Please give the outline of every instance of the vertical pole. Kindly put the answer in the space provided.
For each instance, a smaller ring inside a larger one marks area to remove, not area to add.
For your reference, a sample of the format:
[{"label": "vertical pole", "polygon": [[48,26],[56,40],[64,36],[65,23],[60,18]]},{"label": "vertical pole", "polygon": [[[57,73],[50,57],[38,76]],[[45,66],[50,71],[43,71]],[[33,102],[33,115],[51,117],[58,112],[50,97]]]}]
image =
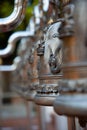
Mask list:
[{"label": "vertical pole", "polygon": [[56,129],[57,130],[68,130],[67,119],[67,117],[63,116],[62,116],[55,114],[55,123],[56,127],[55,125]]},{"label": "vertical pole", "polygon": [[69,117],[67,118],[68,122],[68,130],[76,130],[75,122],[75,118],[71,117]]},{"label": "vertical pole", "polygon": [[37,106],[38,116],[39,121],[40,123],[39,130],[46,130],[45,115],[45,107],[43,106]]},{"label": "vertical pole", "polygon": [[27,129],[32,130],[33,130],[32,127],[32,123],[31,119],[32,115],[31,106],[32,108],[32,103],[30,102],[25,101],[27,108],[27,113],[29,125],[28,127],[30,127]]}]

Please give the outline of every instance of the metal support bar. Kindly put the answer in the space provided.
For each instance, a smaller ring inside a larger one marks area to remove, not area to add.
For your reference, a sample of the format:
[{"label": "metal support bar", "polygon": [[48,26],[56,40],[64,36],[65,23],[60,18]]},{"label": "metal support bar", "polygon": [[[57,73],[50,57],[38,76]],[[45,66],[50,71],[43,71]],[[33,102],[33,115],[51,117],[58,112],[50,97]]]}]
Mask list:
[{"label": "metal support bar", "polygon": [[17,70],[15,69],[17,68],[19,63],[21,60],[21,58],[20,57],[16,57],[14,60],[13,64],[11,65],[0,65],[0,72],[4,72]]},{"label": "metal support bar", "polygon": [[10,37],[8,41],[8,44],[6,48],[2,50],[0,50],[0,57],[4,57],[9,55],[14,51],[17,41],[21,39],[21,38],[30,37],[28,36],[33,36],[34,34],[34,32],[32,31],[18,31],[20,32],[13,33]]}]

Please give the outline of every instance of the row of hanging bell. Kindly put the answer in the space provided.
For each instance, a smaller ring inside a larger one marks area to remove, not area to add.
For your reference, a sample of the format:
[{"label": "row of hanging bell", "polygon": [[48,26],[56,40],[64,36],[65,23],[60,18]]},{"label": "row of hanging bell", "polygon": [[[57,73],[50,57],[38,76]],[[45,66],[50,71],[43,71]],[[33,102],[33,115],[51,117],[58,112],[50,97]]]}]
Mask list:
[{"label": "row of hanging bell", "polygon": [[[61,65],[62,63],[62,41],[56,36],[60,35],[58,33],[59,28],[61,24],[61,21],[57,21],[59,22],[55,22],[49,25],[45,28],[43,33],[44,37],[43,40],[39,40],[34,38],[36,36],[33,36],[34,40],[33,42],[31,37],[27,42],[29,42],[29,43],[26,48],[30,48],[31,49],[26,49],[26,54],[22,54],[22,61],[20,65],[21,66],[23,67],[17,69],[20,70],[21,76],[21,78],[19,75],[19,82],[21,82],[17,86],[17,90],[19,85],[19,88],[20,92],[26,99],[30,100],[34,100],[37,104],[42,105],[53,105],[53,102],[57,95],[59,95],[58,88],[59,87],[58,83],[59,81],[62,77]],[[57,10],[54,10],[54,7],[57,2],[55,3],[54,1],[50,1],[49,6],[48,13],[49,17],[50,15],[49,22],[54,22],[50,20],[55,20],[55,17],[57,13]],[[33,46],[29,44],[32,44],[37,41],[39,41],[37,50],[34,48],[38,45]],[[37,31],[36,32],[38,37],[39,32]],[[40,59],[38,60],[37,56],[40,56]],[[35,98],[31,95],[35,95],[36,92],[36,94]],[[38,73],[37,71],[37,67],[39,68]],[[38,24],[45,24],[40,21],[41,23]],[[37,55],[36,56],[36,51],[37,51]],[[37,20],[37,16],[35,16],[36,18]],[[35,74],[36,76],[36,77],[34,76]],[[52,11],[54,12],[49,12]],[[26,58],[27,56],[27,60]],[[39,83],[38,81],[39,79]],[[24,55],[26,56],[23,56]],[[30,95],[32,96],[29,96]]]},{"label": "row of hanging bell", "polygon": [[[58,114],[63,115],[74,117],[78,117],[80,122],[81,126],[85,126],[86,125],[87,117],[87,109],[86,97],[87,99],[86,89],[87,85],[86,80],[87,73],[86,75],[86,52],[86,21],[86,7],[87,3],[86,0],[80,1],[82,0],[76,0],[76,2],[71,2],[71,4],[66,5],[66,3],[71,1],[65,2],[63,7],[62,20],[57,20],[45,28],[43,33],[44,37],[41,40],[36,39],[35,42],[38,41],[34,49],[31,45],[30,53],[28,54],[29,58],[29,67],[28,69],[27,67],[29,79],[31,76],[30,82],[28,82],[27,89],[25,89],[26,96],[28,100],[33,100],[36,104],[40,105],[49,106],[54,106],[54,109]],[[63,59],[62,58],[62,46],[63,48]],[[54,18],[55,15],[50,15]],[[51,0],[51,4],[53,7],[53,5]],[[33,70],[30,73],[29,70]],[[37,30],[37,34],[38,36],[38,32]],[[63,70],[63,75],[62,73]]]},{"label": "row of hanging bell", "polygon": [[[30,47],[30,45],[28,46],[30,49],[28,50],[26,54],[28,58],[27,57],[29,69],[28,67],[27,71],[29,81],[27,81],[28,83],[28,91],[26,91],[27,95],[26,99],[29,101],[34,101],[34,100],[36,93],[36,89],[38,88],[39,84],[38,70],[39,68],[39,56],[37,54],[37,48],[39,40],[42,36],[42,30],[40,28],[44,21],[46,20],[45,17],[43,19],[43,15],[44,11],[48,9],[49,8],[44,6],[48,6],[46,4],[48,1],[44,4],[46,5],[43,5],[43,1],[39,1],[41,2],[36,6],[34,8],[34,14],[35,30],[35,36],[34,34],[33,39],[35,40],[31,41],[32,46]],[[41,4],[42,2],[42,6]]]},{"label": "row of hanging bell", "polygon": [[[53,20],[55,20],[56,13],[57,10],[53,10],[56,3],[54,1],[50,1],[49,6],[48,14],[50,17],[47,21],[49,20],[47,28],[46,26],[42,32],[43,38],[42,40],[34,39],[36,41],[28,40],[29,44],[38,41],[38,42],[33,46],[32,45],[28,45],[27,48],[29,47],[30,49],[27,49],[26,52],[25,57],[23,59],[21,64],[25,63],[24,64],[20,71],[23,74],[21,75],[22,77],[20,82],[22,83],[19,86],[19,90],[21,91],[21,95],[26,98],[26,99],[31,100],[40,105],[48,106],[51,105],[53,106],[53,103],[55,99],[59,94],[58,89],[59,85],[58,83],[62,78],[61,63],[62,65],[62,40],[60,40],[57,36],[59,35],[58,32],[59,29],[61,24],[61,20],[60,20],[53,22]],[[38,29],[36,32],[37,36],[40,34]],[[44,22],[41,21],[42,24],[41,24],[43,27]],[[50,10],[53,11],[53,13],[51,12],[50,11]],[[40,56],[40,59],[37,57]],[[38,46],[37,48],[36,50],[36,46]],[[37,55],[36,53],[37,50]],[[26,59],[27,56],[27,61]],[[38,70],[36,69],[39,68]],[[29,39],[31,39],[30,37]],[[21,56],[23,57],[23,55]],[[25,76],[24,74],[25,72]],[[24,80],[25,78],[25,82]],[[55,11],[55,14],[54,12]]]},{"label": "row of hanging bell", "polygon": [[[30,20],[30,22],[27,28],[28,31],[34,30],[34,34],[31,38],[31,36],[28,38],[22,38],[21,43],[19,45],[18,50],[18,54],[21,58],[21,61],[16,71],[17,72],[13,72],[14,81],[12,82],[15,82],[13,86],[16,91],[17,92],[23,97],[27,100],[29,101],[33,101],[34,99],[34,97],[36,93],[36,87],[39,83],[38,74],[38,58],[36,50],[37,44],[39,42],[37,42],[40,36],[42,35],[40,29],[41,19],[43,15],[42,12],[43,12],[42,8],[43,8],[46,10],[47,10],[48,7],[44,7],[46,6],[42,7],[40,4],[34,7],[34,15]],[[32,25],[33,23],[33,27],[32,29]],[[26,49],[23,49],[24,48]]]}]

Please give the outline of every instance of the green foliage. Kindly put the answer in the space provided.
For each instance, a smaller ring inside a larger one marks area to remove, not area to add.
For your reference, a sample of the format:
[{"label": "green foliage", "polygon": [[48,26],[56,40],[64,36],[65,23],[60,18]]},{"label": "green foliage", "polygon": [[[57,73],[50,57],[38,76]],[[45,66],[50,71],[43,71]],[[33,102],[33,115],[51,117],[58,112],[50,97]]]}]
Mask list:
[{"label": "green foliage", "polygon": [[13,9],[13,2],[14,4],[13,0],[10,0],[9,2],[6,0],[2,0],[4,1],[0,1],[0,17],[2,18],[6,17],[11,14],[11,13]]},{"label": "green foliage", "polygon": [[[4,33],[0,33],[0,47],[4,45],[2,45],[1,44],[3,41],[4,38],[4,41],[7,41],[8,37],[8,35],[12,35],[10,34],[16,31],[23,30],[25,30],[28,24],[30,18],[33,14],[33,9],[36,4],[38,4],[38,0],[31,0],[31,6],[30,3],[27,5],[25,17],[21,24],[22,25],[18,25],[20,26],[15,29],[9,32]],[[8,0],[10,1],[6,0],[2,0],[4,1],[0,1],[0,18],[3,18],[8,16],[12,13],[14,6],[14,0]],[[5,46],[5,43],[3,43],[4,44]]]},{"label": "green foliage", "polygon": [[23,21],[21,24],[15,31],[20,30],[24,30],[28,24],[29,20],[33,15],[33,10],[34,6],[38,4],[38,0],[33,0],[32,4],[30,5],[29,3],[27,6],[24,20]]}]

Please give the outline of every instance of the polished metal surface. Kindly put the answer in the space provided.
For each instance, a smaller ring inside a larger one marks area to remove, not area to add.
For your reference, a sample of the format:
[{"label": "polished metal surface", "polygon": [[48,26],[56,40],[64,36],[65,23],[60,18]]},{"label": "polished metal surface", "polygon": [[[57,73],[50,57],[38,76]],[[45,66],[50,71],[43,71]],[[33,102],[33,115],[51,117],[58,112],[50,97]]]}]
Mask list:
[{"label": "polished metal surface", "polygon": [[60,40],[57,36],[59,35],[59,29],[61,25],[61,22],[58,22],[54,23],[51,25],[50,26],[48,29],[46,34],[45,35],[45,44],[44,42],[45,46],[44,57],[46,63],[44,64],[49,63],[49,66],[52,73],[55,74],[59,73],[61,71],[62,59],[62,43],[61,38]]},{"label": "polished metal surface", "polygon": [[73,94],[67,93],[69,94],[63,94],[59,95],[57,99],[55,100],[54,107],[55,110],[58,114],[63,115],[80,117],[81,116],[82,117],[86,116],[87,110],[87,104],[86,106],[87,102],[87,94],[81,95],[83,94]]},{"label": "polished metal surface", "polygon": [[14,4],[14,8],[13,11],[10,16],[9,16],[5,18],[0,18],[0,32],[6,32],[12,30],[18,26],[22,21],[25,15],[26,6],[27,4],[27,0],[15,0]]},{"label": "polished metal surface", "polygon": [[47,12],[49,7],[49,0],[42,0],[43,6],[43,11]]}]

